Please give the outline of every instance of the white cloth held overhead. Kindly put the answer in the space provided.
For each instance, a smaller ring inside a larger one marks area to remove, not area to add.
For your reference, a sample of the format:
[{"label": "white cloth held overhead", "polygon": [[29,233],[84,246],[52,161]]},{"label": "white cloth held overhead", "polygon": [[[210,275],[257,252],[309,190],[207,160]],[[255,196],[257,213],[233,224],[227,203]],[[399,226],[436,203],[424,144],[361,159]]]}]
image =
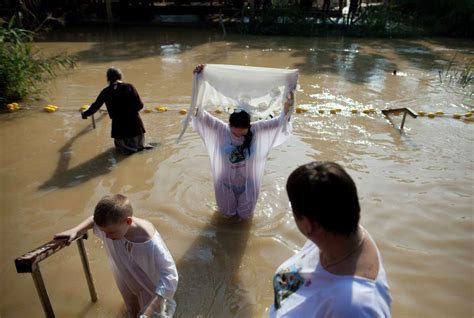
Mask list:
[{"label": "white cloth held overhead", "polygon": [[211,110],[219,109],[226,112],[231,113],[236,109],[241,109],[246,111],[251,115],[254,120],[272,117],[280,111],[289,93],[296,89],[298,77],[298,70],[294,69],[282,69],[244,66],[217,64],[207,64],[201,73],[194,75],[193,82],[193,86],[192,99],[188,114],[184,122],[183,129],[177,140],[179,142],[197,108]]}]

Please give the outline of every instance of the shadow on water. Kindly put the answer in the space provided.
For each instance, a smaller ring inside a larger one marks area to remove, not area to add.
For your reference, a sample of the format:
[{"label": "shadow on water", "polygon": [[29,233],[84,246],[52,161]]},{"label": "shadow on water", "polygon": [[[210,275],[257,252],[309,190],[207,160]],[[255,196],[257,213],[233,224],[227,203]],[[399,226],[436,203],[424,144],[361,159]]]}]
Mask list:
[{"label": "shadow on water", "polygon": [[238,222],[231,219],[225,219],[216,212],[206,227],[200,232],[198,237],[177,263],[179,274],[179,285],[175,298],[177,305],[175,317],[252,317],[252,310],[250,302],[247,298],[246,293],[239,280],[239,270],[250,233],[251,221]]},{"label": "shadow on water", "polygon": [[[39,190],[45,190],[57,187],[64,188],[76,186],[92,178],[108,173],[114,166],[127,157],[116,152],[114,147],[112,147],[83,163],[73,168],[69,167],[71,158],[72,148],[75,141],[90,131],[90,126],[87,126],[60,148],[58,162],[55,170],[51,178],[38,187]],[[96,120],[98,123],[106,115],[103,113]]]}]

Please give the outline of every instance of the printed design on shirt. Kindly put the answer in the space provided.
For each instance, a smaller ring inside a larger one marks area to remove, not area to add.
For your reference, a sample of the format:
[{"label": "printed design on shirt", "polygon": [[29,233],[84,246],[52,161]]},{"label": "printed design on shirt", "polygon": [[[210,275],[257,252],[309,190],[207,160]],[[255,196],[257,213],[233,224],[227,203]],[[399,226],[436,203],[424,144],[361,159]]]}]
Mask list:
[{"label": "printed design on shirt", "polygon": [[274,305],[277,310],[281,307],[283,301],[298,290],[302,285],[304,281],[299,272],[301,268],[294,265],[290,266],[292,267],[287,267],[275,274],[273,281],[274,291]]},{"label": "printed design on shirt", "polygon": [[242,144],[238,146],[233,146],[233,147],[230,152],[229,157],[229,161],[234,164],[237,163],[244,161],[248,156],[248,151],[245,151],[246,147],[245,149]]},{"label": "printed design on shirt", "polygon": [[129,242],[130,241],[125,241],[124,244],[126,251],[130,254],[132,251],[133,247],[133,243]]}]

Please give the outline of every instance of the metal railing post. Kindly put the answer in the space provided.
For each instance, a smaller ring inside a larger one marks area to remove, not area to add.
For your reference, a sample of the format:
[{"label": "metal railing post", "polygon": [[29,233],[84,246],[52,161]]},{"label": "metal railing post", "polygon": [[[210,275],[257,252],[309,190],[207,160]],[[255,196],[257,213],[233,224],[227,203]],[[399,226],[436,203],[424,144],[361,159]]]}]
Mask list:
[{"label": "metal railing post", "polygon": [[82,237],[81,239],[77,240],[77,243],[81,259],[89,290],[92,302],[96,302],[97,300],[97,296],[94,284],[90,270],[90,268],[84,244]]},{"label": "metal railing post", "polygon": [[418,115],[412,110],[410,108],[406,107],[405,108],[387,109],[382,110],[382,113],[386,116],[391,115],[389,114],[403,112],[403,116],[401,124],[399,129],[401,133],[402,132],[407,114],[411,116],[413,118],[417,118]]},{"label": "metal railing post", "polygon": [[40,270],[38,265],[36,265],[32,271],[33,272],[31,272],[36,289],[40,298],[41,303],[46,316],[46,317],[50,318],[54,318],[55,316],[47,291],[44,284]]},{"label": "metal railing post", "polygon": [[407,113],[407,111],[404,111],[402,120],[400,128],[400,130],[403,130],[403,128],[405,121]]},{"label": "metal railing post", "polygon": [[[31,273],[36,288],[46,317],[51,318],[55,316],[43,279],[39,267],[39,263],[57,252],[68,245],[67,240],[63,240],[55,239],[15,259],[15,265],[18,273]],[[82,263],[89,289],[92,302],[97,302],[97,296],[93,282],[83,240],[88,238],[87,232],[77,239],[77,242]]]}]

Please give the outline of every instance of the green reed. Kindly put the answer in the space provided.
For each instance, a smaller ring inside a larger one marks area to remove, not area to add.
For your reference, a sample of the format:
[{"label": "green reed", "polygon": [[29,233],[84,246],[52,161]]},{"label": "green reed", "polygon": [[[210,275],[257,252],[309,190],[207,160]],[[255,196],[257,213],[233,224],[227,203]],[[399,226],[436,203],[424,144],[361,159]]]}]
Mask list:
[{"label": "green reed", "polygon": [[41,89],[41,85],[47,80],[55,77],[59,68],[60,69],[74,68],[75,64],[74,59],[66,54],[62,53],[50,56],[44,56],[39,50],[34,47],[34,37],[36,33],[19,27],[15,27],[15,18],[13,17],[8,23],[4,23],[0,30],[0,105],[4,105],[9,102],[21,100],[29,96],[37,95]]},{"label": "green reed", "polygon": [[440,82],[451,84],[455,83],[459,85],[464,88],[470,85],[474,84],[474,75],[473,66],[474,60],[472,59],[464,63],[460,64],[456,62],[457,55],[454,55],[452,59],[449,61],[448,65],[441,70],[439,70],[439,76]]}]

